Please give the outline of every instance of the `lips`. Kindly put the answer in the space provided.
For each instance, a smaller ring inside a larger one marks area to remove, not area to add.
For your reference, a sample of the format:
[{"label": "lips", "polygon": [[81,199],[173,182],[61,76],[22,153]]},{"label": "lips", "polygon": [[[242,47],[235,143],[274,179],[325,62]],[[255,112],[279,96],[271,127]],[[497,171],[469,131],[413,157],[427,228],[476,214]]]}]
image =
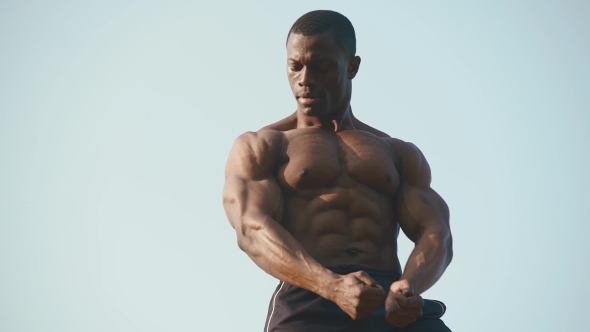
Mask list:
[{"label": "lips", "polygon": [[306,94],[302,94],[298,97],[301,98],[318,98],[321,96],[314,94],[304,93]]},{"label": "lips", "polygon": [[301,97],[298,99],[300,103],[306,106],[312,105],[318,103],[320,100],[320,98],[318,97],[313,98],[305,97]]},{"label": "lips", "polygon": [[304,105],[311,105],[316,103],[322,98],[318,95],[309,93],[303,93],[305,94],[301,94],[298,98],[299,102]]}]

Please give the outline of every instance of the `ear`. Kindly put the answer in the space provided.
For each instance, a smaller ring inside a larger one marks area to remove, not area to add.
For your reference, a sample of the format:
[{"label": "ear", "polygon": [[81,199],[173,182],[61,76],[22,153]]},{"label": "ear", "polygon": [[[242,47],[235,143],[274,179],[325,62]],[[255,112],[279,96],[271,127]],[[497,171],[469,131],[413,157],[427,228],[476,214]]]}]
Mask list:
[{"label": "ear", "polygon": [[349,79],[354,79],[358,72],[360,66],[361,60],[360,56],[356,56],[351,59],[350,59],[348,67],[348,73]]}]

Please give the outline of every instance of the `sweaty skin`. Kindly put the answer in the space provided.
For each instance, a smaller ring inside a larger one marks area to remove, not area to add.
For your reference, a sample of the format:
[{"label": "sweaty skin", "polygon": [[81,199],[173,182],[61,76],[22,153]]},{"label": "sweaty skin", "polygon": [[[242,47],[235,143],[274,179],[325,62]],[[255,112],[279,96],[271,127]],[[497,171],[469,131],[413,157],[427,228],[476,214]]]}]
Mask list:
[{"label": "sweaty skin", "polygon": [[[263,270],[282,281],[311,291],[335,303],[354,319],[366,317],[385,301],[388,321],[400,328],[410,323],[421,314],[422,298],[418,295],[431,287],[440,277],[452,258],[452,240],[449,223],[449,210],[443,199],[430,187],[431,177],[429,165],[420,151],[412,144],[393,138],[356,120],[350,109],[351,83],[360,65],[360,57],[347,57],[333,41],[331,33],[327,32],[314,36],[290,35],[287,46],[289,81],[299,107],[293,115],[256,132],[247,132],[236,139],[227,161],[223,197],[224,207],[231,225],[235,228],[239,247]],[[382,290],[369,275],[361,271],[345,275],[336,274],[325,267],[354,264],[366,267],[398,272],[402,277],[387,290]],[[403,272],[397,254],[397,237],[400,229],[416,244]]]}]

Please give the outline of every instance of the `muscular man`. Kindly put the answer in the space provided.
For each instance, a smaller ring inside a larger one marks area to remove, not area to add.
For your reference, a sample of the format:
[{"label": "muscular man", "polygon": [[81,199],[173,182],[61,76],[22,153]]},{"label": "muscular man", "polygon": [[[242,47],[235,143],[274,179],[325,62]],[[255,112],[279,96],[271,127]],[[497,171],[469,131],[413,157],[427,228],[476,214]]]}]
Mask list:
[{"label": "muscular man", "polygon": [[[452,259],[452,241],[449,223],[449,210],[442,198],[430,187],[431,176],[429,166],[421,152],[412,144],[392,138],[361,123],[352,116],[350,104],[353,80],[359,69],[360,59],[357,55],[354,28],[348,19],[334,11],[314,11],[304,15],[294,23],[287,37],[288,77],[298,107],[294,115],[257,132],[247,132],[236,139],[227,162],[223,202],[227,216],[237,235],[238,245],[263,270],[281,281],[270,301],[265,331],[450,331],[440,319],[442,302],[423,300],[420,295],[439,279]],[[416,244],[403,271],[397,255],[397,238],[400,229]]]}]

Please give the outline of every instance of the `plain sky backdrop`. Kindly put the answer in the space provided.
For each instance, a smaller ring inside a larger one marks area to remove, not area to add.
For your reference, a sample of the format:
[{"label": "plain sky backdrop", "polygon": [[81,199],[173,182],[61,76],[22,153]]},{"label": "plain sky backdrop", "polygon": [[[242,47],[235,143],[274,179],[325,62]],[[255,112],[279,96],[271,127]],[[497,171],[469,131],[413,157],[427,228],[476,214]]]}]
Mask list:
[{"label": "plain sky backdrop", "polygon": [[[278,282],[263,272],[241,252],[220,204],[225,160],[235,137],[246,131],[255,130],[292,112],[296,107],[286,79],[285,39],[290,26],[301,15],[313,9],[333,9],[346,15],[355,27],[362,64],[354,85],[352,105],[359,119],[420,147],[433,167],[433,186],[451,206],[455,258],[440,282],[423,296],[444,301],[449,308],[443,319],[453,331],[589,331],[590,265],[589,175],[590,165],[590,1],[305,1],[0,1],[0,6],[0,332],[262,331],[270,297]],[[405,262],[413,244],[400,235],[400,258]]]}]

